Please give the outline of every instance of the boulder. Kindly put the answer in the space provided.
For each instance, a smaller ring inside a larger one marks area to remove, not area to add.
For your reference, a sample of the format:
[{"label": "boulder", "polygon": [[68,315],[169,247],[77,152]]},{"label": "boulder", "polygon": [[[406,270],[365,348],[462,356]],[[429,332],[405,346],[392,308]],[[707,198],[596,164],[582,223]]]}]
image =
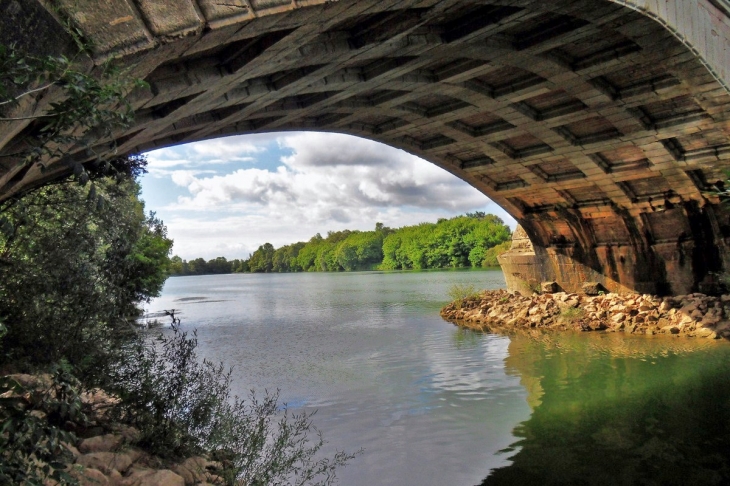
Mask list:
[{"label": "boulder", "polygon": [[86,439],[85,439],[80,443],[78,448],[80,452],[84,453],[103,452],[112,452],[118,449],[122,444],[124,440],[121,435],[111,434],[106,434]]},{"label": "boulder", "polygon": [[114,433],[122,436],[124,440],[128,443],[134,444],[140,440],[141,434],[138,429],[134,427],[125,425],[118,425],[112,429]]},{"label": "boulder", "polygon": [[709,338],[713,339],[717,338],[717,334],[714,330],[702,327],[700,327],[694,331],[693,335],[700,337]]},{"label": "boulder", "polygon": [[184,479],[186,486],[191,486],[199,483],[204,482],[208,479],[209,474],[206,468],[209,463],[204,457],[193,457],[187,459],[182,463],[177,465],[172,468],[173,471]]},{"label": "boulder", "polygon": [[123,453],[103,452],[98,452],[81,455],[77,460],[77,464],[89,468],[97,469],[106,474],[108,474],[115,470],[121,472],[126,471],[136,460],[140,454],[136,451],[128,451]]},{"label": "boulder", "polygon": [[80,486],[105,486],[110,484],[110,480],[99,470],[92,468],[72,468],[70,473],[78,482]]},{"label": "boulder", "polygon": [[5,377],[15,381],[27,390],[32,390],[39,389],[39,391],[45,391],[51,388],[53,382],[51,374],[30,375],[32,374],[12,374]]},{"label": "boulder", "polygon": [[555,282],[551,282],[542,282],[541,285],[541,292],[544,294],[551,294],[559,292],[561,289],[559,285]]},{"label": "boulder", "polygon": [[157,470],[134,468],[128,476],[122,479],[120,486],[185,486],[185,480],[179,475],[170,470]]},{"label": "boulder", "polygon": [[63,442],[60,444],[71,452],[75,460],[81,455],[80,451],[75,447],[72,445],[68,443]]},{"label": "boulder", "polygon": [[715,330],[716,332],[720,333],[725,331],[730,330],[730,321],[724,320],[726,321],[721,321],[716,325]]},{"label": "boulder", "polygon": [[673,306],[672,307],[672,303],[668,300],[664,300],[659,306],[659,311],[662,312],[667,312],[671,310]]},{"label": "boulder", "polygon": [[597,282],[586,282],[581,287],[582,291],[585,295],[594,296],[599,295],[606,292],[605,287],[601,283]]}]

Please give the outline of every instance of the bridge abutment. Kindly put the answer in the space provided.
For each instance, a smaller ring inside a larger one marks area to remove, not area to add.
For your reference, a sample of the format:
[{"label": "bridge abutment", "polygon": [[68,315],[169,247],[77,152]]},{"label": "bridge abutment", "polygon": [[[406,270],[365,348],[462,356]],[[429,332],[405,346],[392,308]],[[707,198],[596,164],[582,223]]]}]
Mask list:
[{"label": "bridge abutment", "polygon": [[[730,253],[727,239],[730,235],[730,215],[727,207],[720,203],[700,207],[692,200],[667,209],[662,208],[649,218],[645,212],[636,219],[622,220],[625,238],[621,237],[620,227],[607,221],[597,231],[584,225],[579,228],[564,224],[570,216],[534,217],[524,220],[514,233],[511,249],[499,257],[508,288],[513,291],[528,293],[538,290],[543,282],[555,282],[563,291],[580,293],[584,284],[598,282],[609,292],[626,293],[633,292],[663,295],[677,295],[698,292],[712,294],[727,290],[730,265]],[[602,234],[611,229],[615,242],[601,243]],[[563,227],[564,232],[557,237],[554,231],[556,222]],[[632,227],[633,235],[628,236],[627,227]],[[657,239],[656,235],[665,235],[664,239]]]}]

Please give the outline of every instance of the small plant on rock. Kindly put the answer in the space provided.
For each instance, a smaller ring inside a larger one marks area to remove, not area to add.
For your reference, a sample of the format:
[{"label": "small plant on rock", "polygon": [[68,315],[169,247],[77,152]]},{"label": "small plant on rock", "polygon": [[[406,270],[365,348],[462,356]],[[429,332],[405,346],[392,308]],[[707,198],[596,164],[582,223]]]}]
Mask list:
[{"label": "small plant on rock", "polygon": [[560,317],[564,321],[570,323],[575,323],[581,320],[585,317],[585,310],[581,308],[577,307],[567,307],[561,310]]},{"label": "small plant on rock", "polygon": [[453,284],[448,292],[449,297],[452,299],[453,303],[457,309],[460,309],[466,301],[478,298],[480,294],[472,284]]}]

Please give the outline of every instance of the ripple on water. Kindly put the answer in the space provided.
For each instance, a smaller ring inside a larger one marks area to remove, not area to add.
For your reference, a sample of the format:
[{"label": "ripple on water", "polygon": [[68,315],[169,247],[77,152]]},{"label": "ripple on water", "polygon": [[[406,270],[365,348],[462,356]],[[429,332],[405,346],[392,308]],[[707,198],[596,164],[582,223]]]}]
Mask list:
[{"label": "ripple on water", "polygon": [[[518,377],[504,372],[509,340],[505,337],[467,333],[443,321],[437,314],[452,284],[470,282],[479,287],[500,286],[504,282],[500,272],[445,272],[439,273],[248,275],[188,277],[169,279],[161,298],[152,304],[159,309],[175,307],[175,303],[186,303],[183,330],[198,329],[201,357],[235,366],[234,391],[244,397],[250,389],[281,389],[281,399],[294,409],[318,410],[314,423],[323,431],[331,449],[366,449],[366,453],[341,472],[342,483],[351,486],[380,484],[416,485],[477,484],[491,468],[508,463],[495,453],[514,441],[513,426],[530,416],[525,392]],[[207,305],[212,299],[226,301]]]}]

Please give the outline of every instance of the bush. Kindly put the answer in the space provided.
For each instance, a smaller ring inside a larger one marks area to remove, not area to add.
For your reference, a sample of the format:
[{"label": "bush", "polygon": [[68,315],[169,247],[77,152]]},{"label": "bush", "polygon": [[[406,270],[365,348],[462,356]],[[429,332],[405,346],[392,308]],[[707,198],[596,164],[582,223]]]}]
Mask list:
[{"label": "bush", "polygon": [[479,297],[479,293],[473,285],[469,284],[453,284],[447,293],[452,300],[457,309],[461,308],[464,302],[467,300],[475,299]]},{"label": "bush", "polygon": [[[74,184],[43,188],[15,203],[0,215],[0,316],[8,331],[0,343],[0,364],[14,363],[19,368],[29,370],[66,359],[81,379],[86,379],[86,374],[103,374],[108,355],[133,334],[127,319],[136,313],[136,304],[158,294],[165,280],[172,241],[166,237],[164,225],[152,216],[145,216],[143,204],[136,198],[140,187],[132,181],[99,181],[84,187]],[[98,206],[98,197],[103,197],[103,203]]]},{"label": "bush", "polygon": [[113,369],[110,383],[123,402],[116,412],[119,419],[125,419],[142,431],[141,445],[159,456],[176,459],[207,451],[224,465],[223,476],[227,484],[264,485],[274,484],[287,485],[329,485],[335,480],[335,469],[346,464],[355,455],[339,452],[331,458],[316,458],[325,441],[312,425],[309,413],[293,414],[278,405],[278,394],[267,394],[259,401],[252,392],[248,401],[230,395],[231,371],[205,360],[198,361],[196,353],[197,339],[174,326],[172,336],[160,336],[153,342],[140,342],[126,350],[125,359]]},{"label": "bush", "polygon": [[485,268],[492,267],[499,267],[500,265],[498,260],[498,256],[508,251],[511,247],[511,241],[509,240],[501,243],[493,247],[486,250],[482,261],[481,266]]},{"label": "bush", "polygon": [[62,485],[79,483],[67,473],[67,465],[73,463],[73,454],[62,443],[75,443],[75,436],[62,428],[69,422],[83,424],[85,420],[78,391],[79,383],[70,373],[67,366],[57,366],[52,381],[44,386],[41,378],[35,386],[23,386],[18,380],[8,376],[0,378],[0,418],[2,425],[0,436],[0,484],[45,484],[46,479],[53,479]]}]

